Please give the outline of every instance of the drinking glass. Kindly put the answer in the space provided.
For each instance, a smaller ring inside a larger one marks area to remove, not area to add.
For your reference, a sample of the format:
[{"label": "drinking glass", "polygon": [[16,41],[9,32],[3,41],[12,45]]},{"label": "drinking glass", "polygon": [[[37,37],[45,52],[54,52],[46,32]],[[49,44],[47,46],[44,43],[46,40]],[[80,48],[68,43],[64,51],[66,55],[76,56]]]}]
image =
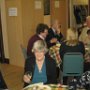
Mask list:
[{"label": "drinking glass", "polygon": [[30,80],[31,82],[32,78],[32,73],[31,71],[28,71],[24,74],[27,75],[29,77],[31,77]]}]

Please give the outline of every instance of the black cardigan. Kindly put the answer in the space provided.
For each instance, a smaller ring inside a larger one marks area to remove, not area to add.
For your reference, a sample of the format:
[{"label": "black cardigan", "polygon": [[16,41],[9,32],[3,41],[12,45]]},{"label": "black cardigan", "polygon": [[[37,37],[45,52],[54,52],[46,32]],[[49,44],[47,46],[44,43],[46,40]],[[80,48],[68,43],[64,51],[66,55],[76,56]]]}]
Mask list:
[{"label": "black cardigan", "polygon": [[54,45],[56,45],[56,43],[50,43],[50,41],[52,38],[56,38],[58,41],[59,42],[61,43],[64,39],[64,37],[60,31],[60,34],[59,35],[54,33],[53,29],[51,28],[50,27],[49,32],[46,38],[46,42],[48,47],[49,48]]},{"label": "black cardigan", "polygon": [[85,54],[85,48],[83,42],[81,42],[79,41],[77,45],[73,46],[70,46],[66,45],[67,41],[65,42],[63,42],[60,47],[60,51],[58,52],[60,52],[60,56],[63,61],[63,57],[65,53],[70,52],[79,52],[83,54],[84,56]]},{"label": "black cardigan", "polygon": [[[53,84],[57,83],[57,77],[56,64],[55,60],[54,60],[48,56],[45,56],[46,68],[47,82],[44,84]],[[32,73],[32,77],[33,79],[33,75],[35,68],[35,59],[36,61],[35,57],[29,57],[25,62],[25,69],[24,67],[25,71],[24,73],[28,71],[31,71]],[[24,87],[28,85],[26,82],[24,85]]]}]

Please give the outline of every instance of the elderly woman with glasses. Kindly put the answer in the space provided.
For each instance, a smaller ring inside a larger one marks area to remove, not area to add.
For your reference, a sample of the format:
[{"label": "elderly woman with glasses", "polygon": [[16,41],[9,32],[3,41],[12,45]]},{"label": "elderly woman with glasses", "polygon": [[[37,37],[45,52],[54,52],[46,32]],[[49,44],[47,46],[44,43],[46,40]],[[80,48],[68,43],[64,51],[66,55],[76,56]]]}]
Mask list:
[{"label": "elderly woman with glasses", "polygon": [[[46,43],[42,40],[38,40],[34,43],[33,48],[32,50],[35,56],[36,57],[30,57],[26,60],[25,65],[25,71],[23,79],[25,83],[24,86],[24,87],[30,84],[32,84],[42,82],[45,84],[50,84],[50,83],[54,84],[57,83],[56,66],[55,60],[51,60],[53,59],[49,57],[50,56],[46,54],[47,50],[47,48]],[[28,71],[28,75],[27,73]],[[33,74],[30,74],[31,73]]]}]

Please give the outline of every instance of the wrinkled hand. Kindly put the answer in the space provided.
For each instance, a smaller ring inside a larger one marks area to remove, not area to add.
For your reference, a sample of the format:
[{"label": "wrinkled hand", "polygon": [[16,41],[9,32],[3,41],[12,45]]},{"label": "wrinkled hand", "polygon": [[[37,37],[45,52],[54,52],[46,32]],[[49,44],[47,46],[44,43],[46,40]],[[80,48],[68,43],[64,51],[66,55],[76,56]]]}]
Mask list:
[{"label": "wrinkled hand", "polygon": [[23,78],[24,82],[29,83],[31,82],[31,76],[29,75],[24,75]]},{"label": "wrinkled hand", "polygon": [[56,43],[57,42],[57,38],[53,38],[49,41],[52,43]]}]

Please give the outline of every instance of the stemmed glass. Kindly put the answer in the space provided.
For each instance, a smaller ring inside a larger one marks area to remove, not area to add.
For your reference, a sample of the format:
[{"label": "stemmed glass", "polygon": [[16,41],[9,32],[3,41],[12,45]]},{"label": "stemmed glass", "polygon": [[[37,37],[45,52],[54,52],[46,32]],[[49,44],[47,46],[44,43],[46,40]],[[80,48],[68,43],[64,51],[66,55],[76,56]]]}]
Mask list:
[{"label": "stemmed glass", "polygon": [[30,78],[30,82],[31,84],[32,76],[32,72],[30,71],[28,71],[24,74],[26,75]]}]

